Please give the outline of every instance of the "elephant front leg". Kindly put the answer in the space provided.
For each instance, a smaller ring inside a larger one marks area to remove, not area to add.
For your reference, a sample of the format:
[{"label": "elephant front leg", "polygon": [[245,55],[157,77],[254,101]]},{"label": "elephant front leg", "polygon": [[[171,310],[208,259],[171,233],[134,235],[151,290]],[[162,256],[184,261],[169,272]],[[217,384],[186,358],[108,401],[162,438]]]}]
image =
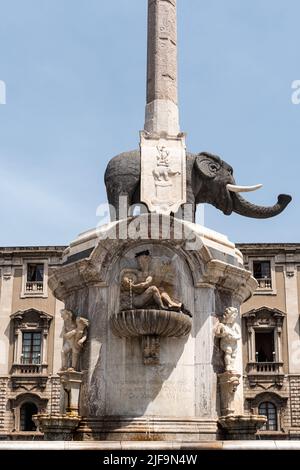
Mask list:
[{"label": "elephant front leg", "polygon": [[189,222],[195,223],[196,211],[196,206],[194,197],[193,196],[191,197],[187,197],[187,202],[180,207],[178,212],[175,215],[176,218]]},{"label": "elephant front leg", "polygon": [[129,193],[120,193],[117,191],[111,191],[109,195],[109,205],[110,221],[113,222],[118,220],[125,219],[128,217],[129,209],[129,207],[132,203],[131,199],[128,194]]}]

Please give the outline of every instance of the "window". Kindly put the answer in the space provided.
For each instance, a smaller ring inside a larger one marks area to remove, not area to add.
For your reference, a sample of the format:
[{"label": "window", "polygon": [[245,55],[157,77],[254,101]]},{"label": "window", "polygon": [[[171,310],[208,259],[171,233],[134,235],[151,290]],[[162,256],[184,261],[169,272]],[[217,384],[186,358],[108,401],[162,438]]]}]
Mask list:
[{"label": "window", "polygon": [[48,267],[49,259],[37,259],[23,259],[22,284],[22,288],[20,294],[21,298],[34,297],[40,297],[47,298],[48,294],[47,283],[48,285]]},{"label": "window", "polygon": [[26,288],[26,292],[43,292],[44,280],[44,264],[36,264],[30,263],[28,264],[27,265],[27,271]]},{"label": "window", "polygon": [[41,364],[41,332],[23,332],[22,345],[22,356],[21,360],[22,364]]},{"label": "window", "polygon": [[38,413],[38,409],[36,405],[33,403],[27,402],[22,405],[20,409],[20,430],[23,431],[36,431],[36,426],[32,419],[32,416]]},{"label": "window", "polygon": [[271,265],[270,261],[253,261],[253,274],[255,278],[258,282],[260,290],[261,289],[272,289],[272,280],[271,269]]},{"label": "window", "polygon": [[267,383],[272,384],[276,383],[276,387],[282,387],[285,375],[284,372],[283,351],[284,343],[287,339],[283,327],[284,321],[286,314],[277,309],[264,306],[257,309],[253,309],[243,314],[243,321],[245,325],[245,329],[247,346],[247,363],[246,370],[249,383],[252,387],[260,382],[264,388],[267,387]]},{"label": "window", "polygon": [[264,415],[267,417],[267,421],[263,428],[260,429],[263,431],[277,431],[278,427],[277,422],[277,409],[275,405],[271,402],[264,402],[260,404],[258,409],[259,415]]},{"label": "window", "polygon": [[11,369],[11,373],[17,384],[19,376],[24,378],[25,374],[47,374],[48,344],[48,339],[50,324],[53,317],[45,312],[31,308],[24,311],[17,311],[11,315],[11,332],[14,339],[12,346],[13,350]]},{"label": "window", "polygon": [[256,362],[274,362],[276,359],[275,354],[274,335],[274,331],[266,332],[255,331],[255,336],[256,359]]}]

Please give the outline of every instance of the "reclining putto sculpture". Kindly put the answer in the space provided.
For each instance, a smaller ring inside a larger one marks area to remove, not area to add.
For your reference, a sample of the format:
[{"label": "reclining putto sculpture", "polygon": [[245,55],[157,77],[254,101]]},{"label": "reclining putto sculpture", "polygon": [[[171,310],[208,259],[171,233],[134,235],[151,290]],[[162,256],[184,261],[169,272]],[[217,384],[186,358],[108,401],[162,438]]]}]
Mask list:
[{"label": "reclining putto sculpture", "polygon": [[123,290],[128,292],[130,296],[130,307],[137,309],[146,308],[150,305],[161,310],[168,310],[181,312],[189,316],[192,316],[190,312],[184,307],[183,303],[172,299],[165,289],[160,286],[156,286],[154,283],[153,276],[149,274],[149,265],[151,257],[149,250],[145,250],[136,254],[135,256],[139,269],[139,271],[129,273],[125,272],[122,281],[122,286]]}]

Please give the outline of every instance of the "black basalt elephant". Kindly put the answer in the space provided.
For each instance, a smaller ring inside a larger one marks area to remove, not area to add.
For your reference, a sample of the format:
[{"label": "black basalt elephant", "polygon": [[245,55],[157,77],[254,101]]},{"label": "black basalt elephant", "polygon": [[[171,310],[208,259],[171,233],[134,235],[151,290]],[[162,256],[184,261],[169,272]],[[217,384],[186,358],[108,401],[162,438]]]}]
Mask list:
[{"label": "black basalt elephant", "polygon": [[[246,201],[239,193],[253,190],[259,187],[241,187],[236,185],[234,180],[232,167],[217,156],[209,153],[204,152],[199,154],[195,154],[187,153],[187,203],[192,205],[191,215],[190,219],[194,222],[196,206],[200,203],[207,203],[211,204],[220,210],[227,216],[234,212],[247,217],[258,218],[269,218],[280,214],[291,201],[291,196],[282,194],[278,196],[278,200],[276,204],[270,207],[258,206]],[[141,169],[140,160],[140,150],[135,150],[130,152],[126,152],[119,155],[110,160],[105,173],[105,182],[109,204],[115,208],[116,214],[111,214],[119,220],[119,196],[127,196],[129,206],[140,203],[140,173]]]}]

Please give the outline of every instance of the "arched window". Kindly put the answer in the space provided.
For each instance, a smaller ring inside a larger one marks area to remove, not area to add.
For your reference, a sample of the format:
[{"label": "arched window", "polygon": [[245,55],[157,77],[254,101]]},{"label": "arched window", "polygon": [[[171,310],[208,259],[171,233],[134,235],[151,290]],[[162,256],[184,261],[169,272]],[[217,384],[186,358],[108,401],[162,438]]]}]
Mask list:
[{"label": "arched window", "polygon": [[275,405],[271,402],[263,402],[258,406],[259,415],[264,415],[267,417],[267,421],[263,428],[260,429],[263,431],[277,431],[278,427],[277,420],[277,409]]},{"label": "arched window", "polygon": [[36,405],[34,403],[30,402],[26,402],[21,406],[20,411],[20,430],[23,431],[36,431],[36,426],[32,419],[32,416],[38,413],[38,409]]}]

